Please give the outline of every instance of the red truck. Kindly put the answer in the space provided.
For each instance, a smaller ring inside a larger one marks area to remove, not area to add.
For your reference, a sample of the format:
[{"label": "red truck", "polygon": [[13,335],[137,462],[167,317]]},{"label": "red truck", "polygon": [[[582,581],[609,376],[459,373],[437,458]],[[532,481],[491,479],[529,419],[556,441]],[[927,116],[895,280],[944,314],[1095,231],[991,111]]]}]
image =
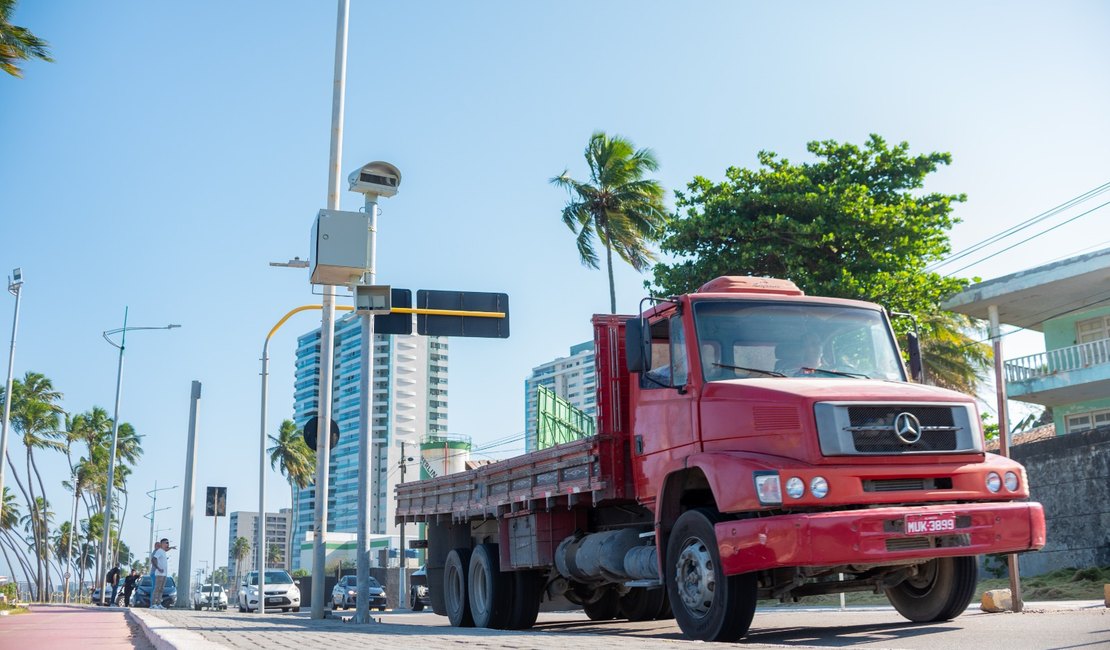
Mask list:
[{"label": "red truck", "polygon": [[985,452],[977,406],[969,396],[909,382],[888,317],[879,306],[859,301],[805,296],[792,282],[767,278],[721,277],[688,294],[653,302],[640,316],[593,316],[599,432],[594,436],[456,474],[398,485],[398,521],[426,524],[427,576],[433,610],[455,625],[519,630],[534,625],[542,599],[562,596],[583,607],[590,619],[675,619],[686,637],[728,642],[745,636],[760,598],[793,601],[801,596],[858,591],[884,592],[897,611],[911,621],[930,622],[958,617],[975,595],[978,555],[1039,550],[1046,541],[1041,504],[1029,502],[1025,468],[1009,459]]}]

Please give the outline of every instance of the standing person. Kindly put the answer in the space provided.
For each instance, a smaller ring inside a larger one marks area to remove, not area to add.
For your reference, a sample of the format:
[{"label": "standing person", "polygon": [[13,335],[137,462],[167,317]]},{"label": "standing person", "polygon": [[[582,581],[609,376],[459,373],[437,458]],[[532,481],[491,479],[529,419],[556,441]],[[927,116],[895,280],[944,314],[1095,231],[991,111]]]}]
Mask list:
[{"label": "standing person", "polygon": [[108,601],[108,605],[113,606],[116,604],[116,598],[118,594],[118,590],[121,572],[118,559],[106,575],[106,591],[108,586],[111,586],[111,596]]},{"label": "standing person", "polygon": [[124,580],[123,592],[124,596],[124,606],[130,606],[131,598],[136,583],[140,577],[138,571],[132,567],[130,574]]},{"label": "standing person", "polygon": [[161,603],[163,591],[168,571],[168,560],[169,540],[163,537],[152,554],[152,566],[154,573],[153,592],[152,590],[150,609],[165,609]]}]

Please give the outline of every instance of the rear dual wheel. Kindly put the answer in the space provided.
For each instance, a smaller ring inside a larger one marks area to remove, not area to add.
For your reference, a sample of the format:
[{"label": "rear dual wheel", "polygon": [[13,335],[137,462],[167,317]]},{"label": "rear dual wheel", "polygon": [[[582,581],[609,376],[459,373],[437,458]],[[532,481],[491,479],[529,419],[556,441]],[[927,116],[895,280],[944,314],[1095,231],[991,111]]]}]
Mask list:
[{"label": "rear dual wheel", "polygon": [[538,613],[543,584],[542,573],[533,571],[501,572],[499,560],[499,550],[497,544],[482,544],[472,549],[458,548],[449,553],[443,570],[444,602],[450,622],[455,627],[475,626],[496,629],[528,629],[535,623]]},{"label": "rear dual wheel", "polygon": [[644,621],[663,618],[664,608],[667,603],[666,592],[663,588],[650,589],[644,588],[633,588],[621,597],[619,603],[621,616],[631,621]]}]

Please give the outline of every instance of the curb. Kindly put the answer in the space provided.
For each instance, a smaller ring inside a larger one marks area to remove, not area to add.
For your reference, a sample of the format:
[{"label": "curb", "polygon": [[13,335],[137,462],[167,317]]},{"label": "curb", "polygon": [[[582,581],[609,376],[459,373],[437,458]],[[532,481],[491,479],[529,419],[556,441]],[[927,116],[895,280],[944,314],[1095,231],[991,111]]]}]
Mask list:
[{"label": "curb", "polygon": [[127,617],[138,625],[150,643],[158,650],[227,650],[226,646],[207,640],[201,634],[178,628],[166,621],[141,609],[127,609],[126,613]]}]

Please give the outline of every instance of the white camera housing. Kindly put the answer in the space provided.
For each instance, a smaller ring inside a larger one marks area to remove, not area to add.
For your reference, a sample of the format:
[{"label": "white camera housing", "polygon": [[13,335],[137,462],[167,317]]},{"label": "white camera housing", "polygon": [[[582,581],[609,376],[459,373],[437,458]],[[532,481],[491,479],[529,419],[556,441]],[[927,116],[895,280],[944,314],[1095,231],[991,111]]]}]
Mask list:
[{"label": "white camera housing", "polygon": [[397,193],[401,180],[401,174],[397,167],[389,163],[381,161],[375,161],[362,166],[348,176],[349,190],[364,194],[385,197],[392,197]]}]

